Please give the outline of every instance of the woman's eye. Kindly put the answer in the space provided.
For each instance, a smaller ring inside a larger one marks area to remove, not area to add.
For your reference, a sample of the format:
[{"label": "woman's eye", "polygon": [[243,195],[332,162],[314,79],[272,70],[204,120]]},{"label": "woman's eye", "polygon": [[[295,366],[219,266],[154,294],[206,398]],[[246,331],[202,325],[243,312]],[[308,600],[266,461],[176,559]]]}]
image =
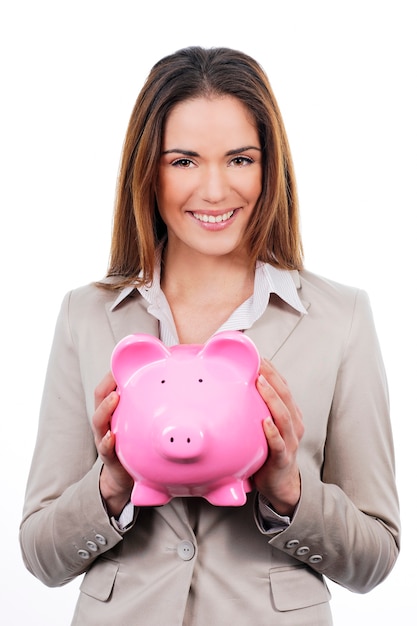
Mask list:
[{"label": "woman's eye", "polygon": [[247,165],[248,165],[254,162],[251,158],[243,156],[238,156],[233,158],[230,162],[232,166],[241,167]]},{"label": "woman's eye", "polygon": [[185,158],[181,158],[176,160],[171,164],[174,166],[182,168],[189,168],[193,166],[193,162],[189,159]]}]

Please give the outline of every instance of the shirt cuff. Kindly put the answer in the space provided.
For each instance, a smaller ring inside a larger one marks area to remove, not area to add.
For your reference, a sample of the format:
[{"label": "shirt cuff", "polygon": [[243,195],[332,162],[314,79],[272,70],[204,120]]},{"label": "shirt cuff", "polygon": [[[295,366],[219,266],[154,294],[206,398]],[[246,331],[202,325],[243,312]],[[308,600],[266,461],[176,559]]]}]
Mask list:
[{"label": "shirt cuff", "polygon": [[132,524],[134,516],[134,505],[130,500],[125,506],[122,511],[118,518],[113,518],[113,522],[117,529],[121,531],[125,530]]},{"label": "shirt cuff", "polygon": [[266,535],[273,535],[283,531],[290,525],[291,521],[290,516],[282,516],[275,511],[270,503],[263,495],[258,493],[257,499],[255,505],[255,520],[260,531]]}]

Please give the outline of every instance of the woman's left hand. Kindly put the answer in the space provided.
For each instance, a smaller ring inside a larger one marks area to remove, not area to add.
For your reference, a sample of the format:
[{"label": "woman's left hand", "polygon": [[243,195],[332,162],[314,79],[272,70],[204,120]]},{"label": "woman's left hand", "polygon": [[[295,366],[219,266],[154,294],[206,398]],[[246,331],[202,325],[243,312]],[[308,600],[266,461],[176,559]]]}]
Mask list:
[{"label": "woman's left hand", "polygon": [[304,432],[304,427],[301,413],[293,398],[290,390],[286,381],[269,361],[262,360],[257,386],[259,392],[270,410],[271,417],[264,420],[263,426],[269,449],[269,454],[263,466],[254,474],[253,478],[256,489],[265,496],[278,514],[292,516],[301,495],[301,487],[297,455],[299,444]]}]

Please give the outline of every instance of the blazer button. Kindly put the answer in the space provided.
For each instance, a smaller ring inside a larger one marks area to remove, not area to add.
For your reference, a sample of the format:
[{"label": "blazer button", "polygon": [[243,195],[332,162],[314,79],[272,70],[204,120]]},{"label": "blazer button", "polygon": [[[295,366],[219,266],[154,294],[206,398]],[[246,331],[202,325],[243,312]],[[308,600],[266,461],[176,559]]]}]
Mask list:
[{"label": "blazer button", "polygon": [[96,534],[95,537],[96,542],[103,546],[107,544],[107,541],[104,536],[100,534]]},{"label": "blazer button", "polygon": [[299,540],[295,539],[291,540],[289,540],[285,545],[285,546],[287,549],[291,549],[297,547],[299,544],[300,543]]},{"label": "blazer button", "polygon": [[95,542],[88,540],[90,541],[86,541],[86,544],[87,548],[93,552],[95,552],[98,550],[98,546],[97,545]]},{"label": "blazer button", "polygon": [[321,562],[323,559],[324,558],[320,555],[313,555],[309,558],[309,562],[313,564],[315,564]]},{"label": "blazer button", "polygon": [[189,561],[190,560],[194,557],[195,553],[195,548],[193,544],[189,541],[185,540],[181,542],[180,542],[177,547],[177,553],[180,558],[185,561]]},{"label": "blazer button", "polygon": [[296,552],[297,555],[299,556],[303,556],[309,553],[310,551],[310,550],[307,546],[303,546],[299,548],[298,548]]},{"label": "blazer button", "polygon": [[79,551],[78,549],[78,554],[81,558],[86,560],[89,559],[90,555],[90,554],[87,550],[81,549]]}]

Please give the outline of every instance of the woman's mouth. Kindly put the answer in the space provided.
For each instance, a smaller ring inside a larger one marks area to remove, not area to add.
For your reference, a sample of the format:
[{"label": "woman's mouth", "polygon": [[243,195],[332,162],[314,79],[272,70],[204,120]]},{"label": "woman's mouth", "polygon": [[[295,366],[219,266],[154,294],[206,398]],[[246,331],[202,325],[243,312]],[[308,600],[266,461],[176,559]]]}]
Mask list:
[{"label": "woman's mouth", "polygon": [[194,212],[192,213],[193,217],[202,222],[207,223],[212,223],[212,224],[225,222],[231,218],[236,210],[232,210],[215,216],[210,214],[198,213]]}]

